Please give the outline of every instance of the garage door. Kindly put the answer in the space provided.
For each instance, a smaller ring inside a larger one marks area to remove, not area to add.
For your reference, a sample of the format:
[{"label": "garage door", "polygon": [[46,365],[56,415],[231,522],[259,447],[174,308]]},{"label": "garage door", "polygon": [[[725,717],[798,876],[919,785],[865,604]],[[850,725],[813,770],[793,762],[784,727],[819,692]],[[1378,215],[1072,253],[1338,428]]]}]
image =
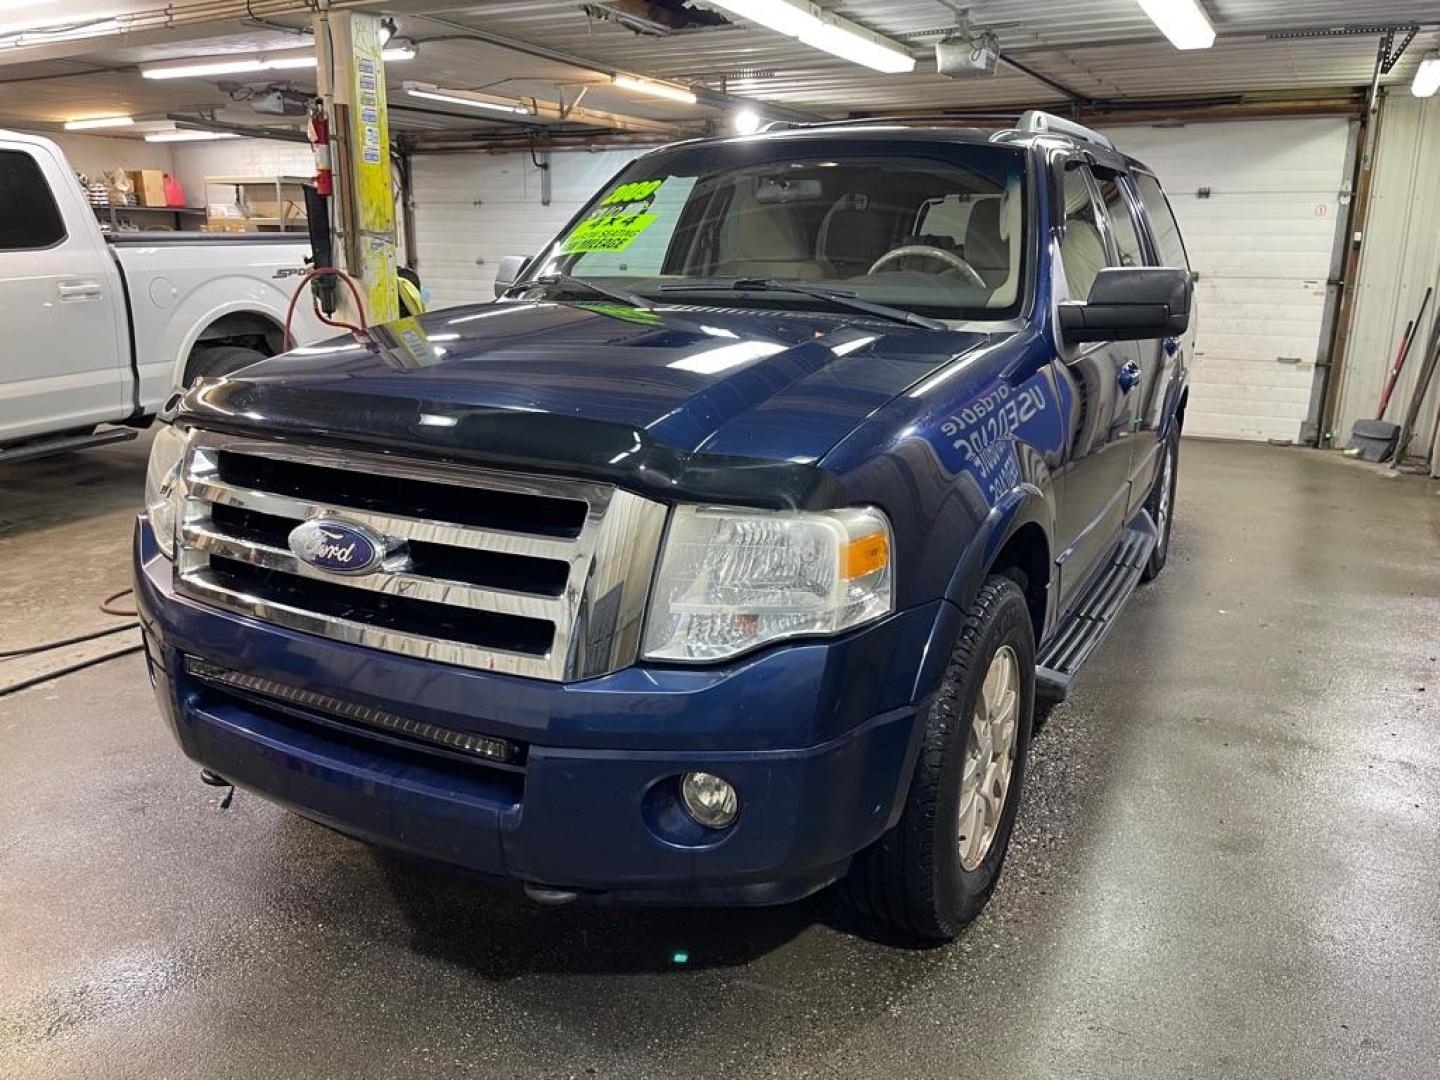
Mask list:
[{"label": "garage door", "polygon": [[[1195,269],[1199,272],[1197,350],[1187,422],[1187,434],[1239,439],[1296,439],[1307,411],[1322,322],[1349,132],[1349,122],[1336,117],[1164,127],[1126,126],[1109,130],[1119,145],[1155,169],[1170,194]],[[421,155],[415,161],[416,218],[422,277],[440,305],[487,299],[499,259],[506,254],[534,254],[568,219],[578,206],[639,150],[553,153],[551,206],[541,204],[541,175],[527,154]]]},{"label": "garage door", "polygon": [[1121,127],[1107,130],[1120,147],[1154,168],[1168,192],[1184,236],[1197,281],[1198,329],[1186,434],[1239,439],[1297,439],[1306,414],[1321,336],[1332,248],[1342,207],[1340,203],[1350,122],[1338,117],[1189,125],[1181,128]]},{"label": "garage door", "polygon": [[528,154],[487,154],[419,155],[414,160],[417,247],[420,258],[420,274],[437,307],[489,299],[500,257],[512,254],[533,255],[560,230],[582,203],[641,150],[586,152],[558,152],[551,155],[551,205],[542,205],[543,176]]}]

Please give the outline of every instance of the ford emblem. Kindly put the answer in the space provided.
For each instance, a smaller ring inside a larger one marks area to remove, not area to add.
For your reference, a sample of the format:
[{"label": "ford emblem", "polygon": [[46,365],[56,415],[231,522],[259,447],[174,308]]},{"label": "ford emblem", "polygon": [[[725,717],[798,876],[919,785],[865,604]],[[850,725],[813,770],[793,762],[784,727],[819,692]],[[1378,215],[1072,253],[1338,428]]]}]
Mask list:
[{"label": "ford emblem", "polygon": [[303,522],[290,532],[287,542],[291,550],[305,564],[333,573],[348,574],[362,574],[375,570],[387,554],[387,543],[384,537],[365,526],[335,518],[318,518]]}]

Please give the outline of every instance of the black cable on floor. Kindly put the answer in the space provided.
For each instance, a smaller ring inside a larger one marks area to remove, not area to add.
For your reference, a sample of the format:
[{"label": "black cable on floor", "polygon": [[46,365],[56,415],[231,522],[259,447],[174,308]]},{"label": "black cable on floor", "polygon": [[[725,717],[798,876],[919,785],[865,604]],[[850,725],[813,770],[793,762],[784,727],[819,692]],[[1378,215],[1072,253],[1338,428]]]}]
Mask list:
[{"label": "black cable on floor", "polygon": [[40,643],[12,650],[0,651],[0,660],[30,655],[84,642],[138,628],[139,622],[128,623],[49,642]]},{"label": "black cable on floor", "polygon": [[17,692],[108,661],[143,650],[143,645],[138,644],[105,654],[40,675],[0,689],[0,698]]},{"label": "black cable on floor", "polygon": [[[138,621],[48,642],[40,643],[12,650],[0,651],[0,660],[31,655],[84,642],[139,627]],[[135,609],[115,609],[114,602],[133,593],[133,588],[126,588],[108,596],[99,602],[99,609],[106,614],[133,618],[139,614]]]}]

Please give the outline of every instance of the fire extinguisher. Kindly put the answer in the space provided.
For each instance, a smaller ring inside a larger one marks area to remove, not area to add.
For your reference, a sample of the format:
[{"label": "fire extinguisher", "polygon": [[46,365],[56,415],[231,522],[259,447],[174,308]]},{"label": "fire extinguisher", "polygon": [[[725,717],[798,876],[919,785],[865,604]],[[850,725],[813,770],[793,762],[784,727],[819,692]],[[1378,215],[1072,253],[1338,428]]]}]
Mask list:
[{"label": "fire extinguisher", "polygon": [[[305,187],[306,211],[312,251],[312,265],[317,268],[334,267],[329,201],[333,194],[333,178],[329,123],[323,100],[317,97],[311,103],[309,113],[309,133],[316,169],[313,186]],[[337,282],[334,274],[321,274],[312,279],[311,288],[316,302],[325,315],[333,315],[337,307]]]},{"label": "fire extinguisher", "polygon": [[333,194],[333,178],[330,141],[329,122],[322,99],[316,98],[310,105],[310,139],[314,156],[316,170],[314,180],[314,185],[318,194],[327,198]]}]

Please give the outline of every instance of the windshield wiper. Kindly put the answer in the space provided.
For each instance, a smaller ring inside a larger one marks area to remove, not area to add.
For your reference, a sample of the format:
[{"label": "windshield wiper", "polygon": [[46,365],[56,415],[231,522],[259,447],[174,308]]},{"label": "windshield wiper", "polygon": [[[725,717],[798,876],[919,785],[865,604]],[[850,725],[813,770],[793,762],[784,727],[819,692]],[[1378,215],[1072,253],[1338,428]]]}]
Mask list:
[{"label": "windshield wiper", "polygon": [[950,329],[946,324],[905,309],[861,299],[853,291],[832,289],[787,279],[769,278],[742,278],[729,282],[670,283],[661,286],[661,292],[762,292],[766,291],[787,292],[808,296],[878,317],[936,330]]},{"label": "windshield wiper", "polygon": [[508,297],[513,293],[538,286],[545,287],[556,287],[573,291],[585,292],[620,302],[639,309],[650,310],[653,306],[650,302],[639,296],[626,290],[590,279],[563,273],[541,275],[531,281],[514,284],[505,290],[503,295]]}]

